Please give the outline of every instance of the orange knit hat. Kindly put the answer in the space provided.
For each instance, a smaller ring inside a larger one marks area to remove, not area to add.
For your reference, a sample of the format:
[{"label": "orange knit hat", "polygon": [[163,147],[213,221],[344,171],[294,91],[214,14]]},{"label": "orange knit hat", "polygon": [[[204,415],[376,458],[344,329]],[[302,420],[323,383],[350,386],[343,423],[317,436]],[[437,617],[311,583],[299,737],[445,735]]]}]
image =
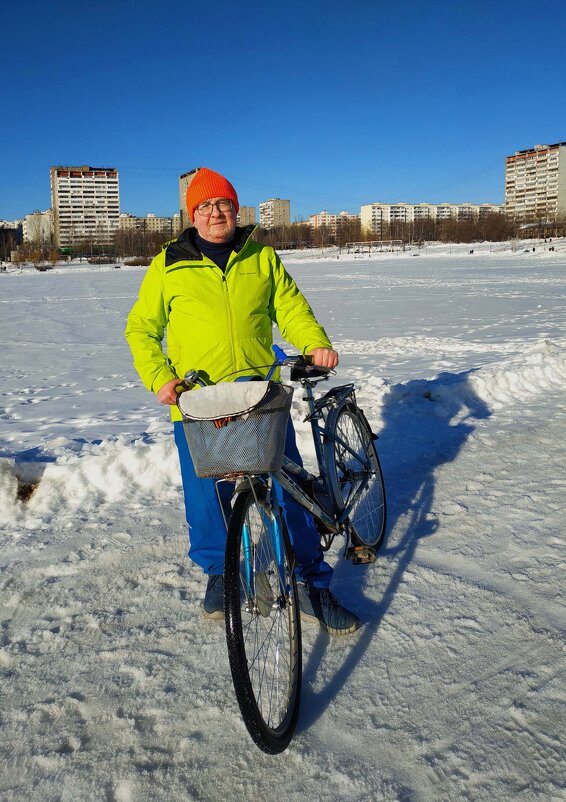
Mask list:
[{"label": "orange knit hat", "polygon": [[234,187],[227,179],[220,174],[205,167],[199,169],[195,176],[192,180],[187,189],[186,198],[187,211],[191,222],[194,222],[194,210],[202,202],[211,198],[218,197],[226,198],[232,201],[237,214],[239,207],[238,197]]}]

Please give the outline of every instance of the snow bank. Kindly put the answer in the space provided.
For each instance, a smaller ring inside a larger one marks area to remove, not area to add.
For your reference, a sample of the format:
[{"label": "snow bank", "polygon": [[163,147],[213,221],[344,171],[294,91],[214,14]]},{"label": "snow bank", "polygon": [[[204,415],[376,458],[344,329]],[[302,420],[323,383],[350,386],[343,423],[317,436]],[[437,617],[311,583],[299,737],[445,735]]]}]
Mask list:
[{"label": "snow bank", "polygon": [[395,390],[397,399],[401,398],[408,403],[412,401],[420,404],[423,398],[435,402],[433,414],[450,418],[459,417],[463,414],[473,414],[479,402],[485,404],[485,409],[489,414],[532,399],[537,395],[566,385],[566,347],[547,341],[528,347],[523,355],[512,357],[478,369],[466,371],[460,374],[444,373],[432,380],[421,380],[407,384],[383,385],[383,394]]},{"label": "snow bank", "polygon": [[[72,442],[55,461],[47,464],[33,463],[39,479],[29,481],[30,464],[9,459],[0,459],[0,523],[31,528],[42,522],[72,514],[78,510],[91,511],[101,505],[119,503],[126,506],[135,503],[146,503],[152,499],[166,500],[175,497],[181,485],[177,454],[172,438],[166,438],[157,442],[129,441],[125,438],[104,440],[98,444],[86,444],[75,454]],[[29,498],[20,501],[22,487]]]},{"label": "snow bank", "polygon": [[[147,435],[136,440],[120,437],[82,445],[72,441],[58,447],[56,460],[47,464],[18,462],[13,459],[0,459],[0,522],[30,528],[43,521],[71,514],[77,510],[90,511],[104,504],[126,503],[146,503],[151,499],[174,498],[180,487],[180,476],[173,438],[164,435],[156,437]],[[441,373],[434,378],[395,383],[376,376],[366,377],[359,392],[360,403],[380,428],[395,415],[407,415],[407,407],[418,413],[419,426],[423,425],[421,416],[447,419],[454,424],[465,418],[482,417],[531,399],[538,394],[566,386],[566,345],[544,341],[526,348],[524,353],[481,368],[460,373]],[[312,464],[313,452],[309,427],[303,420],[306,407],[297,394],[292,406],[299,444],[308,464]],[[437,338],[422,338],[428,342],[412,343],[416,347],[441,347],[443,341]],[[31,485],[24,494],[29,499],[19,500],[24,485]],[[456,343],[444,342],[445,350],[456,349]],[[407,349],[407,343],[397,343],[397,347]],[[356,343],[363,353],[364,343]]]},{"label": "snow bank", "polygon": [[501,365],[491,365],[471,375],[470,382],[478,394],[493,410],[531,399],[539,393],[566,386],[566,346],[546,340],[542,343],[532,345],[525,350],[524,355],[510,359]]}]

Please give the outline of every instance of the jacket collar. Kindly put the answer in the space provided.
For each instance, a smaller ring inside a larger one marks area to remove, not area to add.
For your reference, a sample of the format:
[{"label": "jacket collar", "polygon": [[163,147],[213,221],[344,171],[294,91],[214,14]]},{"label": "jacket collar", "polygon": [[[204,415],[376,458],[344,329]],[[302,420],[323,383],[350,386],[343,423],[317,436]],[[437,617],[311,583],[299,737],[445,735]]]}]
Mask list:
[{"label": "jacket collar", "polygon": [[[184,261],[202,261],[203,256],[195,244],[195,237],[196,229],[192,227],[184,230],[177,239],[167,245],[165,249],[165,266],[168,267],[177,262]],[[236,227],[235,238],[233,249],[237,254],[241,251],[251,236],[256,227],[255,225],[248,225],[244,227]]]}]

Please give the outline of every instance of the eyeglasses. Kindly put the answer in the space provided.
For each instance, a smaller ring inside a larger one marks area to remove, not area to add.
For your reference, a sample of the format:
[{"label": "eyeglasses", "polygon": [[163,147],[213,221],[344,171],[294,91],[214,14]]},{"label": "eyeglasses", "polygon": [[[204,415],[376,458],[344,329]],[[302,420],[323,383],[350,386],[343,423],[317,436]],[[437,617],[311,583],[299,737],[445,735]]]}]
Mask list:
[{"label": "eyeglasses", "polygon": [[220,214],[230,211],[233,207],[232,201],[228,199],[221,199],[213,203],[209,201],[206,201],[196,207],[196,209],[201,216],[207,217],[211,215],[215,206]]}]

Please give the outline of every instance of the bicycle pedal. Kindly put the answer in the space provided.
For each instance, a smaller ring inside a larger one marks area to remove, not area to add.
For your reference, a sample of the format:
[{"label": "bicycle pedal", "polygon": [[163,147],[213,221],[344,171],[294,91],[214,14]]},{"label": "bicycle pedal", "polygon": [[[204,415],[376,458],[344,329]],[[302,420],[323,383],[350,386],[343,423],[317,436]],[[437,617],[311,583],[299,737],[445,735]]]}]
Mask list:
[{"label": "bicycle pedal", "polygon": [[354,565],[369,564],[376,562],[376,553],[373,548],[364,546],[350,546],[347,550],[346,555],[346,559],[351,559]]}]

